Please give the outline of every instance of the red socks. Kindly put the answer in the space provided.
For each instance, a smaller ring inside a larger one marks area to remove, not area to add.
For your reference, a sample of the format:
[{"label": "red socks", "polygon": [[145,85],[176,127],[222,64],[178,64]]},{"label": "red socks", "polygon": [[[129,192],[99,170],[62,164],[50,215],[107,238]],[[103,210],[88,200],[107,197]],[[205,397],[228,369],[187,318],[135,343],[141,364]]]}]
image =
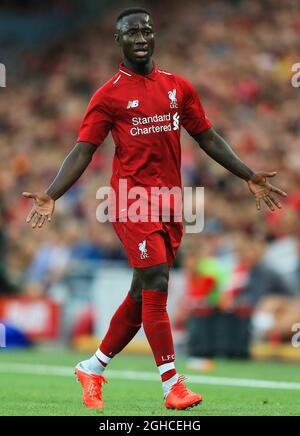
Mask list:
[{"label": "red socks", "polygon": [[[132,297],[130,293],[128,293],[125,299],[115,313],[111,320],[109,328],[99,348],[100,351],[107,357],[111,358],[122,350],[132,339],[141,327],[142,319],[142,303],[136,302]],[[106,362],[99,362],[105,365]]]},{"label": "red socks", "polygon": [[178,377],[176,373],[174,362],[175,358],[173,342],[170,323],[167,311],[167,302],[168,292],[149,290],[143,290],[142,303],[136,302],[129,293],[123,302],[117,310],[111,320],[109,328],[95,356],[104,369],[112,357],[121,351],[131,340],[139,330],[143,320],[143,326],[161,376],[165,394],[169,391],[171,385],[175,383]]},{"label": "red socks", "polygon": [[143,290],[142,318],[144,330],[151,348],[163,382],[173,377],[176,373],[174,363],[175,357],[170,322],[167,311],[167,301],[168,293],[163,291]]}]

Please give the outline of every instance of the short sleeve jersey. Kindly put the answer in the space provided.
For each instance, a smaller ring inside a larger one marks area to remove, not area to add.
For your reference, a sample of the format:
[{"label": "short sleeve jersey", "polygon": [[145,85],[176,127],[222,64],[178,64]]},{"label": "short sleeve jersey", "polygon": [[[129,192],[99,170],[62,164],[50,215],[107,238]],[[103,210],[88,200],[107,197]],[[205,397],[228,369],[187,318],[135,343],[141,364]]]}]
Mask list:
[{"label": "short sleeve jersey", "polygon": [[[143,76],[135,73],[121,65],[118,73],[95,92],[91,99],[79,131],[78,141],[88,142],[99,146],[111,130],[115,146],[115,151],[111,181],[111,186],[118,197],[120,189],[120,180],[126,181],[127,189],[134,187],[142,187],[149,191],[152,187],[181,188],[181,158],[180,135],[181,126],[185,128],[189,134],[196,135],[210,128],[212,124],[205,113],[199,97],[193,86],[182,77],[160,69],[154,66],[150,74]],[[119,211],[117,215],[127,214],[127,210]]]}]

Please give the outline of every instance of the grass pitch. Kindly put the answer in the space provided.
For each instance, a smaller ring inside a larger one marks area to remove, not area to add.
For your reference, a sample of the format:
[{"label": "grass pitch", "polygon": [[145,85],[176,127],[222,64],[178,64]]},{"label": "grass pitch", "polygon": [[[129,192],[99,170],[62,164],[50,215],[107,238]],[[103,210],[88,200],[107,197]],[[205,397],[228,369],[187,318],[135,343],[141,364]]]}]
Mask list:
[{"label": "grass pitch", "polygon": [[[69,351],[43,351],[38,349],[24,352],[0,351],[0,415],[23,415],[108,416],[190,416],[225,415],[300,415],[300,377],[299,366],[292,364],[231,361],[217,361],[215,369],[208,374],[186,371],[184,360],[177,359],[178,372],[192,376],[188,386],[204,396],[203,404],[189,411],[167,411],[163,404],[160,379],[151,356],[141,356],[119,355],[110,363],[107,375],[109,382],[104,388],[105,410],[87,410],[81,404],[81,387],[73,374],[73,368],[77,362],[89,356]],[[200,376],[205,378],[200,383],[196,382]],[[286,385],[279,384],[286,381]]]}]

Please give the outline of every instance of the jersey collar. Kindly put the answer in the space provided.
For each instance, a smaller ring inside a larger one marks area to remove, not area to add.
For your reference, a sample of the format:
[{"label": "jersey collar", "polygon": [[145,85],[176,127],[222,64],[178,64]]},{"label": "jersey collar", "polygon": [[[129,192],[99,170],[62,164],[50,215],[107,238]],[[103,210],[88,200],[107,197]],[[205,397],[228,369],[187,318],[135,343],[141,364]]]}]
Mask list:
[{"label": "jersey collar", "polygon": [[149,74],[145,76],[138,74],[134,73],[133,71],[128,69],[121,63],[119,67],[119,71],[124,75],[129,78],[136,80],[146,79],[155,80],[156,80],[157,74],[158,74],[158,70],[154,62],[153,61],[153,66],[152,70]]}]

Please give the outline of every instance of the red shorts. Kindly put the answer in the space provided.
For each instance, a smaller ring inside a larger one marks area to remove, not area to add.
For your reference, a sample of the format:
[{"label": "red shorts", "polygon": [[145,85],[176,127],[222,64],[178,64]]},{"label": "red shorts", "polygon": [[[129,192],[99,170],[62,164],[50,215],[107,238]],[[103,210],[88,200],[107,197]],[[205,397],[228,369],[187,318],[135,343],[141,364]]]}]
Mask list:
[{"label": "red shorts", "polygon": [[177,251],[180,245],[183,234],[183,226],[182,222],[134,222],[128,221],[126,222],[119,221],[112,222],[115,232],[123,244],[130,266],[134,268],[143,268],[167,262],[170,268],[175,260]]}]

